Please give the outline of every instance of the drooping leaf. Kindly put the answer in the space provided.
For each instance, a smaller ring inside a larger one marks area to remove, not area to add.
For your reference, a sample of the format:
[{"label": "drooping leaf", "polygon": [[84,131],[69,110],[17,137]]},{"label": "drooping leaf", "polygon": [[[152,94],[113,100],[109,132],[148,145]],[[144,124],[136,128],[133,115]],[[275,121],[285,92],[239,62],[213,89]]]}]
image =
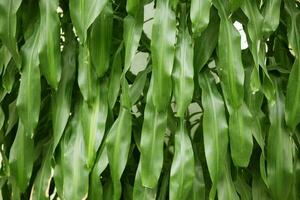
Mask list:
[{"label": "drooping leaf", "polygon": [[163,152],[164,136],[166,131],[167,125],[167,113],[159,112],[156,109],[153,104],[152,96],[154,88],[153,79],[151,80],[149,91],[148,89],[146,108],[145,106],[143,127],[142,129],[140,147],[141,151],[140,166],[141,179],[143,186],[150,188],[156,188],[158,180],[160,176],[163,164]]},{"label": "drooping leaf", "polygon": [[58,0],[50,0],[52,1],[44,0],[40,0],[39,3],[41,16],[40,27],[41,28],[40,33],[42,35],[41,42],[40,61],[40,65],[42,74],[44,75],[47,80],[49,85],[55,89],[57,89],[60,80],[61,74],[61,67],[60,56],[61,58],[60,49],[60,23],[57,11],[58,6],[59,2]]},{"label": "drooping leaf", "polygon": [[121,44],[114,56],[113,60],[111,73],[109,78],[108,93],[109,104],[109,108],[112,109],[115,104],[116,101],[119,94],[120,86],[120,80],[122,71],[121,60],[121,56],[120,52],[122,48],[123,45]]},{"label": "drooping leaf", "polygon": [[59,161],[56,166],[56,177],[55,182],[58,194],[62,199],[71,200],[80,200],[86,198],[88,194],[89,172],[86,163],[86,157],[83,130],[77,114],[72,119],[67,128],[64,136],[61,142],[61,157]]},{"label": "drooping leaf", "polygon": [[97,94],[97,98],[89,104],[85,102],[82,102],[80,119],[82,124],[83,129],[84,137],[86,152],[87,165],[90,170],[93,166],[96,158],[96,153],[102,142],[104,136],[106,120],[108,111],[107,90],[107,82],[103,81],[100,86],[100,91],[93,91]]},{"label": "drooping leaf", "polygon": [[92,65],[90,56],[90,52],[87,45],[85,44],[84,46],[80,46],[79,48],[78,67],[78,85],[85,101],[91,102],[95,99],[97,95],[94,91],[99,91],[99,87],[100,83],[95,72],[95,70]]},{"label": "drooping leaf", "polygon": [[275,31],[279,24],[280,14],[281,0],[269,0],[265,1],[265,4],[263,8],[263,12],[264,20],[262,29],[264,33],[269,35],[271,32]]},{"label": "drooping leaf", "polygon": [[98,16],[101,12],[105,6],[107,2],[107,0],[70,0],[69,3],[70,13],[72,21],[73,24],[76,30],[77,35],[79,36],[80,42],[82,44],[86,43],[87,35],[87,31],[88,29]]},{"label": "drooping leaf", "polygon": [[[186,24],[186,11],[182,11],[181,15],[181,19],[179,31],[179,35],[177,39],[175,58],[174,66],[172,75],[173,81],[173,87],[174,95],[176,103],[177,111],[177,116],[183,118],[188,106],[192,100],[194,89],[194,79],[193,81],[194,73],[193,60],[194,52],[192,39],[189,33],[188,28]],[[181,9],[186,9],[185,7]]]},{"label": "drooping leaf", "polygon": [[110,2],[108,2],[101,13],[95,20],[91,27],[91,31],[89,39],[89,47],[91,56],[91,60],[96,72],[98,77],[102,77],[109,67],[110,63],[111,49],[112,42],[113,20],[113,15],[112,6]]},{"label": "drooping leaf", "polygon": [[[218,195],[218,199],[227,200],[238,200],[240,199],[237,193],[232,179],[229,160],[228,158],[225,162],[224,169],[224,174],[223,172],[219,182],[218,183],[217,187]],[[229,156],[226,157],[229,158]]]},{"label": "drooping leaf", "polygon": [[131,114],[129,110],[121,106],[119,115],[109,132],[106,139],[106,143],[108,156],[112,179],[113,183],[113,187],[114,193],[112,199],[117,200],[120,198],[122,189],[121,186],[120,179],[125,168],[127,161],[129,150],[131,138]]},{"label": "drooping leaf", "polygon": [[289,195],[292,184],[293,172],[293,145],[289,135],[290,134],[285,124],[284,117],[284,111],[285,107],[284,102],[284,98],[282,93],[279,89],[278,82],[276,88],[276,99],[275,103],[271,104],[269,102],[269,117],[271,125],[269,129],[269,133],[267,143],[267,173],[269,186],[271,191],[271,195],[273,199],[278,200],[283,200],[288,199]]},{"label": "drooping leaf", "polygon": [[147,74],[150,72],[151,68],[149,67],[147,68],[141,72],[138,73],[136,77],[134,82],[130,88],[129,92],[130,94],[130,98],[133,106],[136,102],[137,102],[143,91],[147,78]]},{"label": "drooping leaf", "polygon": [[19,123],[16,137],[10,151],[9,158],[10,171],[12,175],[12,179],[13,179],[20,190],[21,192],[25,192],[30,180],[32,172],[34,160],[35,160],[35,152],[33,140],[31,139],[29,134],[26,134],[25,129],[25,128],[21,122],[19,120]]},{"label": "drooping leaf", "polygon": [[192,0],[191,3],[190,18],[191,18],[193,33],[195,35],[200,35],[202,31],[206,28],[209,22],[210,10],[211,4],[211,0]]},{"label": "drooping leaf", "polygon": [[14,61],[11,60],[8,64],[3,74],[2,79],[2,85],[5,90],[7,93],[11,93],[13,87],[15,83],[15,80],[17,72],[17,67]]},{"label": "drooping leaf", "polygon": [[[137,0],[135,0],[137,2],[139,2],[135,4],[138,4],[136,10],[131,12],[127,11],[130,13],[125,17],[124,22],[124,30],[123,34],[125,49],[125,59],[124,68],[126,72],[131,66],[132,61],[139,44],[143,28],[144,11],[143,6],[143,1]],[[132,1],[128,1],[128,3],[135,1],[131,0]]]},{"label": "drooping leaf", "polygon": [[243,104],[238,110],[234,110],[232,114],[230,115],[229,120],[229,132],[231,156],[235,165],[241,167],[247,167],[249,163],[252,152],[253,145],[252,134],[252,129],[253,121],[252,116],[249,110],[245,104]]},{"label": "drooping leaf", "polygon": [[21,58],[18,50],[16,34],[17,30],[17,12],[21,4],[22,0],[1,0],[0,3],[0,38],[1,40],[6,46],[12,55],[18,67],[19,68],[20,68],[21,62]]},{"label": "drooping leaf", "polygon": [[153,65],[153,76],[154,82],[153,103],[156,108],[161,112],[167,109],[171,98],[172,88],[172,84],[171,73],[172,73],[175,50],[174,46],[176,39],[176,21],[175,14],[171,7],[171,0],[166,0],[162,1],[158,1],[155,13],[153,26],[152,28],[151,49],[151,53]]},{"label": "drooping leaf", "polygon": [[63,52],[62,53],[63,62],[62,63],[62,77],[58,87],[58,89],[52,98],[52,112],[53,134],[53,142],[54,144],[53,149],[54,151],[60,140],[69,118],[70,114],[70,110],[71,106],[73,86],[75,78],[76,64],[77,52],[73,50],[78,46],[76,41],[75,36],[72,30],[72,26],[68,25],[65,31],[66,36],[66,40]]},{"label": "drooping leaf", "polygon": [[296,58],[292,67],[292,69],[289,75],[288,83],[287,85],[286,104],[285,117],[287,125],[293,130],[295,130],[295,128],[299,122],[300,116],[300,108],[298,102],[300,98],[300,87],[299,83],[300,67],[300,39],[299,41],[300,33],[300,11],[293,5],[292,1],[286,1],[285,5],[285,9],[289,15],[288,24],[288,37],[289,43],[295,53]]},{"label": "drooping leaf", "polygon": [[218,40],[219,25],[220,21],[216,10],[213,6],[211,13],[210,11],[210,18],[209,23],[207,27],[203,32],[200,37],[195,38],[194,53],[194,68],[195,74],[199,72],[204,66],[208,61],[212,54],[217,44]]},{"label": "drooping leaf", "polygon": [[104,148],[100,149],[100,150],[96,161],[91,173],[90,178],[89,194],[88,199],[102,200],[103,198],[103,189],[102,184],[100,178],[101,173],[102,173],[107,166],[108,164],[107,150],[105,146],[102,147]]},{"label": "drooping leaf", "polygon": [[51,178],[51,167],[52,149],[52,144],[50,145],[46,151],[41,167],[38,172],[37,176],[35,179],[31,192],[31,196],[33,200],[45,200],[49,199],[49,191]]},{"label": "drooping leaf", "polygon": [[33,134],[38,122],[39,116],[41,99],[40,95],[41,91],[40,77],[39,60],[38,55],[40,34],[37,26],[35,26],[35,31],[33,35],[28,39],[24,45],[21,50],[22,60],[23,65],[22,69],[21,74],[20,86],[18,94],[17,103],[18,114],[23,125],[24,125],[25,133],[32,137]]},{"label": "drooping leaf", "polygon": [[223,172],[223,166],[225,165],[227,148],[228,144],[228,127],[225,115],[225,106],[222,98],[217,89],[214,78],[208,71],[199,74],[199,83],[202,90],[202,104],[204,112],[203,115],[203,134],[205,154],[208,168],[211,179],[213,184],[217,184]]},{"label": "drooping leaf", "polygon": [[137,169],[136,174],[133,191],[133,200],[155,200],[156,198],[156,188],[153,189],[143,186],[141,176],[141,165],[139,164]]},{"label": "drooping leaf", "polygon": [[219,70],[220,78],[224,96],[228,102],[228,107],[235,109],[239,108],[242,104],[244,96],[244,91],[243,87],[244,81],[244,71],[241,56],[240,37],[239,33],[228,18],[225,6],[220,0],[217,0],[215,4],[218,10],[220,18],[221,18],[220,25],[218,43],[218,61],[217,66]]},{"label": "drooping leaf", "polygon": [[170,175],[169,196],[170,199],[173,200],[187,199],[188,198],[193,187],[193,182],[195,174],[194,163],[194,155],[192,147],[190,138],[186,129],[184,120],[180,118],[180,123],[177,130],[175,134],[175,151],[172,163]]}]

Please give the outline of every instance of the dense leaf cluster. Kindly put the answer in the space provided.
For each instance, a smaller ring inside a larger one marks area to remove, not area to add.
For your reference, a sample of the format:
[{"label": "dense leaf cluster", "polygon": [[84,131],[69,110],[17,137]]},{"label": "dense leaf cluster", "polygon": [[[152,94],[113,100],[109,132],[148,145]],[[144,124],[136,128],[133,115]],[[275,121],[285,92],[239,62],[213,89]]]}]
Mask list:
[{"label": "dense leaf cluster", "polygon": [[[44,0],[0,0],[0,144],[1,160],[0,177],[1,199],[12,199],[117,200],[121,199],[130,200],[183,200],[187,199],[252,200],[300,200],[300,0],[155,0]],[[137,53],[147,55],[147,61],[137,74],[133,70]],[[241,49],[241,31],[236,28],[237,23],[241,23],[247,39],[247,48]],[[154,18],[144,19],[144,8],[153,5]],[[150,34],[145,31],[149,25],[152,29]]]}]

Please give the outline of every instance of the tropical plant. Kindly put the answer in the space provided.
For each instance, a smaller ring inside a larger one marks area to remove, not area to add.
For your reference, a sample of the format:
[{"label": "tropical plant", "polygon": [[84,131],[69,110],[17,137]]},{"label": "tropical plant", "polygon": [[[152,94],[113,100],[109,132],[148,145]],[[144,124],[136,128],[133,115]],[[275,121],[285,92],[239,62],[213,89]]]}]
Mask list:
[{"label": "tropical plant", "polygon": [[[239,199],[246,200],[296,200],[300,198],[300,0],[180,0],[83,0],[0,0],[0,138],[1,166],[0,175],[1,199],[30,199],[37,200],[50,199],[79,200],[83,199],[98,200],[166,200],[204,199],[233,200]],[[241,43],[241,35],[245,34],[246,41]],[[144,62],[136,60],[141,54]]]}]

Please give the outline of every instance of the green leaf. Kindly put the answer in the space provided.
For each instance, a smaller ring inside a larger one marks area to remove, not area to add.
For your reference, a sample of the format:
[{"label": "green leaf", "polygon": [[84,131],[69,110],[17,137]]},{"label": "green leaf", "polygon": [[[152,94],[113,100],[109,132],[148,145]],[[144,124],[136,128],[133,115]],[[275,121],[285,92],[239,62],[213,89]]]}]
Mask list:
[{"label": "green leaf", "polygon": [[283,200],[288,199],[292,187],[293,173],[293,145],[290,137],[290,133],[287,129],[284,120],[284,111],[285,107],[284,102],[284,98],[282,93],[279,89],[279,85],[276,85],[276,100],[274,104],[269,103],[269,116],[271,125],[269,129],[269,133],[267,143],[267,169],[268,181],[271,192],[271,195],[274,200]]},{"label": "green leaf", "polygon": [[202,90],[202,104],[204,113],[203,114],[203,135],[204,143],[205,155],[210,176],[213,184],[217,184],[223,172],[223,166],[225,165],[227,148],[228,144],[228,128],[227,121],[225,115],[225,106],[222,98],[217,89],[215,81],[213,77],[208,70],[199,74],[199,83]]},{"label": "green leaf", "polygon": [[234,184],[235,184],[236,189],[241,198],[241,199],[246,200],[252,200],[251,188],[247,183],[245,179],[242,175],[238,174],[237,178]]},{"label": "green leaf", "polygon": [[57,163],[56,168],[56,175],[55,184],[59,195],[62,199],[71,200],[80,200],[87,197],[88,193],[89,171],[86,164],[86,155],[84,143],[84,135],[83,129],[77,115],[73,117],[67,128],[64,136],[61,142],[61,160]]},{"label": "green leaf", "polygon": [[100,83],[98,79],[94,69],[91,63],[90,57],[90,53],[87,45],[85,44],[84,46],[80,46],[79,48],[78,67],[78,85],[80,89],[82,95],[85,101],[91,102],[92,101],[96,98],[96,94],[98,94],[93,91],[99,91],[99,87]]},{"label": "green leaf", "polygon": [[52,98],[52,115],[53,137],[54,142],[53,150],[55,150],[60,140],[69,118],[72,99],[72,94],[75,77],[76,65],[77,51],[73,51],[78,47],[75,36],[72,30],[72,26],[68,25],[65,31],[66,36],[66,40],[64,48],[62,54],[63,61],[62,66],[62,77],[60,82],[58,86],[58,90],[55,93]]},{"label": "green leaf", "polygon": [[271,197],[269,196],[268,189],[264,183],[262,179],[258,173],[255,173],[252,177],[252,196],[253,200],[271,200]]},{"label": "green leaf", "polygon": [[289,44],[292,48],[298,58],[300,55],[300,45],[299,38],[300,32],[299,28],[300,14],[299,10],[294,3],[294,1],[288,0],[286,0],[285,3],[285,9],[287,12],[289,16],[287,20],[287,28],[288,34],[287,32]]},{"label": "green leaf", "polygon": [[45,200],[49,199],[49,193],[48,193],[50,185],[50,182],[52,178],[51,169],[52,147],[52,145],[48,147],[47,151],[44,155],[44,159],[41,166],[40,170],[39,170],[34,182],[31,192],[31,198],[34,200]]},{"label": "green leaf", "polygon": [[238,9],[242,4],[244,0],[229,0],[229,7],[231,11],[234,11]]},{"label": "green leaf", "polygon": [[173,87],[174,95],[176,103],[177,111],[176,116],[183,118],[188,106],[192,100],[194,89],[194,81],[193,79],[194,75],[193,58],[194,52],[192,39],[189,33],[188,28],[185,21],[186,16],[182,16],[183,20],[181,23],[181,26],[179,30],[179,35],[177,41],[176,49],[176,53],[173,71],[172,75],[173,81]]},{"label": "green leaf", "polygon": [[[204,200],[206,191],[205,190],[205,186],[204,171],[201,162],[200,158],[201,158],[204,152],[200,152],[202,151],[202,147],[199,146],[203,144],[201,144],[203,140],[201,137],[201,142],[199,136],[194,135],[194,137],[192,141],[193,151],[194,151],[195,165],[195,176],[193,182],[193,186],[192,199],[195,200]],[[194,133],[197,134],[197,133],[198,132]]]},{"label": "green leaf", "polygon": [[39,36],[40,38],[39,29],[36,28],[34,33],[25,43],[21,50],[23,65],[21,73],[21,77],[19,90],[17,100],[17,104],[18,114],[23,125],[24,125],[25,133],[29,135],[29,136],[33,136],[36,127],[38,122],[39,117],[41,97],[40,96],[41,90],[40,79],[39,60],[38,56],[39,42]]},{"label": "green leaf", "polygon": [[244,91],[243,87],[244,81],[244,71],[241,57],[240,36],[239,32],[235,28],[231,22],[228,18],[225,10],[224,3],[220,3],[220,0],[216,0],[216,5],[221,19],[220,26],[218,42],[218,61],[217,65],[222,87],[223,93],[227,102],[228,102],[228,107],[235,109],[238,109],[242,104],[244,96]]},{"label": "green leaf", "polygon": [[194,161],[194,155],[190,138],[187,131],[184,120],[180,118],[180,123],[177,130],[175,134],[175,151],[172,163],[170,175],[170,183],[169,194],[170,200],[176,200],[187,199],[192,191],[193,187],[193,181],[195,176]]},{"label": "green leaf", "polygon": [[234,110],[231,114],[229,118],[229,132],[231,156],[235,165],[241,167],[247,167],[249,163],[252,152],[253,145],[252,134],[252,129],[253,119],[251,114],[249,110],[245,104],[243,104],[238,110]]},{"label": "green leaf", "polygon": [[40,0],[39,3],[41,16],[40,27],[40,33],[43,37],[41,39],[40,61],[41,72],[45,77],[52,88],[57,89],[61,76],[61,67],[60,56],[61,58],[60,49],[60,23],[58,15],[57,10],[59,4],[59,0],[50,0],[52,1],[44,0]]},{"label": "green leaf", "polygon": [[300,108],[298,103],[300,99],[300,87],[299,83],[300,69],[300,30],[299,32],[300,24],[299,26],[300,18],[300,13],[293,4],[292,1],[286,1],[285,5],[285,9],[289,15],[287,26],[288,32],[288,37],[289,43],[295,53],[296,58],[292,67],[289,77],[287,86],[286,103],[285,117],[287,125],[294,131],[296,127],[299,122],[300,116]]},{"label": "green leaf", "polygon": [[263,8],[263,12],[264,20],[262,29],[265,34],[269,35],[273,32],[275,31],[279,24],[280,16],[280,14],[281,0],[268,0],[264,2],[266,3],[265,4]]},{"label": "green leaf", "polygon": [[35,152],[34,145],[33,141],[26,132],[25,128],[21,122],[19,121],[18,129],[17,132],[16,137],[13,143],[9,154],[9,158],[10,172],[13,179],[16,183],[21,192],[25,192],[30,180],[32,172],[34,160],[35,160]]},{"label": "green leaf", "polygon": [[2,76],[2,85],[6,92],[9,93],[12,91],[15,81],[16,75],[18,72],[17,67],[14,61],[11,60],[8,64]]},{"label": "green leaf", "polygon": [[97,159],[90,175],[89,195],[88,199],[98,200],[102,200],[103,198],[103,189],[102,184],[100,178],[101,173],[104,171],[108,164],[107,150],[105,146],[104,145],[102,149],[100,149]]},{"label": "green leaf", "polygon": [[[221,177],[220,181],[218,183],[217,187],[218,195],[218,199],[227,200],[238,200],[240,199],[236,191],[231,175],[231,173],[229,160],[228,158],[225,162],[224,168],[224,172]],[[226,157],[229,158],[229,156]]]},{"label": "green leaf", "polygon": [[147,75],[151,70],[150,66],[149,68],[148,66],[146,69],[138,73],[131,87],[130,88],[129,92],[130,94],[130,98],[132,102],[132,105],[134,105],[138,100],[141,95],[142,95],[145,84],[147,79]]},{"label": "green leaf", "polygon": [[[123,34],[125,49],[125,57],[124,70],[127,72],[131,66],[132,61],[136,51],[139,45],[139,43],[141,36],[143,28],[144,11],[143,6],[143,2],[139,0],[135,0],[140,3],[138,3],[135,13],[132,16],[130,13],[125,17],[124,22],[124,30]],[[133,0],[131,0],[132,3]]]},{"label": "green leaf", "polygon": [[87,31],[88,29],[102,11],[108,1],[106,0],[70,0],[69,3],[70,14],[71,16],[72,22],[76,30],[76,32],[80,40],[80,43],[83,44],[86,42],[87,36]]},{"label": "green leaf", "polygon": [[96,157],[97,150],[99,149],[101,143],[104,136],[106,121],[108,111],[107,90],[107,82],[101,82],[100,91],[94,91],[98,97],[94,101],[89,104],[82,102],[81,108],[80,119],[83,127],[84,137],[86,152],[87,165],[90,170],[93,167]]},{"label": "green leaf", "polygon": [[90,37],[88,38],[89,40],[89,47],[91,55],[91,60],[96,72],[98,77],[102,77],[105,73],[109,67],[110,61],[112,41],[113,21],[113,13],[112,6],[110,2],[108,2],[101,13],[95,20],[91,27]]},{"label": "green leaf", "polygon": [[18,67],[19,68],[20,68],[21,62],[21,58],[18,50],[16,34],[17,30],[17,12],[21,4],[22,0],[1,0],[0,3],[0,38],[1,40],[5,45],[8,49],[12,55]]},{"label": "green leaf", "polygon": [[300,121],[300,105],[296,102],[300,102],[300,86],[299,82],[300,72],[300,57],[295,59],[295,61],[289,76],[287,87],[286,101],[286,105],[285,116],[287,125],[294,131],[297,125]]},{"label": "green leaf", "polygon": [[210,14],[210,18],[209,23],[207,27],[203,32],[200,37],[195,38],[194,53],[194,70],[196,75],[205,65],[208,61],[216,47],[218,41],[219,25],[220,21],[216,10],[213,6],[211,13]]},{"label": "green leaf", "polygon": [[109,79],[108,91],[109,107],[111,110],[114,106],[116,101],[119,94],[120,86],[120,79],[122,71],[121,58],[121,50],[123,46],[122,43],[116,52],[113,59],[112,68]]},{"label": "green leaf", "polygon": [[121,186],[120,179],[125,168],[127,161],[130,146],[131,138],[131,115],[130,110],[125,108],[121,107],[120,112],[118,117],[111,128],[107,136],[106,141],[107,150],[110,168],[113,185],[114,194],[113,195],[113,199],[116,200],[120,199],[122,189]]},{"label": "green leaf", "polygon": [[5,115],[1,106],[0,107],[0,131],[3,127],[3,126],[5,119]]},{"label": "green leaf", "polygon": [[141,164],[139,163],[136,173],[134,184],[133,193],[133,200],[155,200],[156,198],[156,188],[154,188],[154,189],[143,186],[142,182],[141,173]]},{"label": "green leaf", "polygon": [[9,51],[5,45],[2,45],[0,49],[0,71],[2,74],[5,70],[6,72],[7,67],[11,60],[11,56],[12,57]]},{"label": "green leaf", "polygon": [[211,0],[191,0],[191,4],[190,17],[192,24],[193,35],[200,35],[202,31],[206,28],[209,22],[210,10],[211,4]]},{"label": "green leaf", "polygon": [[153,80],[152,78],[150,85],[147,96],[147,102],[145,107],[144,116],[144,120],[142,129],[140,146],[141,152],[140,165],[141,169],[141,178],[143,186],[150,188],[156,188],[161,172],[163,164],[163,159],[164,155],[163,154],[164,136],[166,131],[167,125],[167,113],[159,112],[157,110],[153,105],[152,96],[154,88]]},{"label": "green leaf", "polygon": [[153,93],[153,104],[160,112],[164,111],[168,108],[171,97],[172,89],[172,84],[171,73],[172,73],[175,50],[174,46],[176,39],[176,20],[174,11],[171,8],[171,4],[170,0],[165,0],[163,1],[158,1],[155,13],[153,27],[152,26],[151,49],[151,53],[153,65],[153,71],[154,87],[155,89]]}]

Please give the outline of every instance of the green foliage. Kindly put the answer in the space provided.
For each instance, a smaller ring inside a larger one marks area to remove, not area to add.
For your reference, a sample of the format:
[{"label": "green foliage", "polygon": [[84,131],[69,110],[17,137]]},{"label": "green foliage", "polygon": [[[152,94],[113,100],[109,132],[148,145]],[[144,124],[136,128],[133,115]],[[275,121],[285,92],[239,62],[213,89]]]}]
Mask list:
[{"label": "green foliage", "polygon": [[[101,0],[0,0],[0,194],[0,199],[22,199],[44,200],[48,199],[79,200],[85,199],[96,200],[203,200],[207,199],[230,200],[300,200],[300,0]],[[145,55],[145,62],[136,61],[140,55]],[[237,30],[237,24],[242,25],[242,30]]]}]

